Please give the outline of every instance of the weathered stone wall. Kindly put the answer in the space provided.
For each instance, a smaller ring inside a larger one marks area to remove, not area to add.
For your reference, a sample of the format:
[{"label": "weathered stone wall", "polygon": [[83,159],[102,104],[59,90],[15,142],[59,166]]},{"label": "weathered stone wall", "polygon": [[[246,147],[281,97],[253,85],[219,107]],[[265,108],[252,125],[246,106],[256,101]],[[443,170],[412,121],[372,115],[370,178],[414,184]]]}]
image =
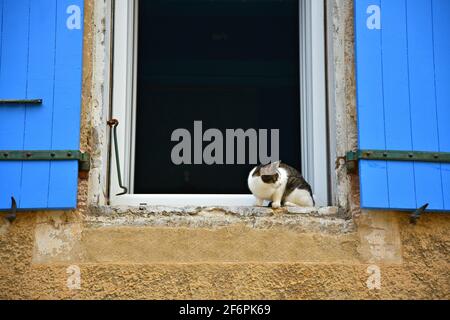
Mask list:
[{"label": "weathered stone wall", "polygon": [[[348,151],[357,149],[356,101],[355,65],[354,62],[354,40],[353,1],[347,0],[329,0],[329,10],[332,10],[332,19],[329,23],[332,29],[332,42],[330,50],[333,56],[332,60],[334,72],[334,93],[333,98],[335,110],[336,146],[336,157],[344,156]],[[337,202],[341,208],[345,208],[349,216],[356,216],[360,213],[359,206],[359,200],[358,177],[348,175],[344,164],[342,161],[336,171],[336,184],[337,182],[336,194]]]},{"label": "weathered stone wall", "polygon": [[[150,211],[143,213],[130,211],[120,214],[100,212],[82,218],[71,213],[21,214],[13,224],[2,221],[0,227],[0,298],[13,299],[87,299],[91,298],[152,299],[205,299],[209,298],[287,299],[425,299],[450,299],[449,256],[449,221],[445,215],[427,215],[415,226],[409,224],[408,215],[403,213],[375,213],[360,215],[357,228],[339,218],[316,215],[306,217],[281,213],[265,216],[240,216],[238,212],[192,210],[171,215],[157,214]],[[368,279],[367,269],[372,264],[381,269],[381,290],[368,290],[366,283]],[[67,271],[69,266],[77,266],[81,273],[81,290],[69,290],[67,283],[70,275]],[[326,226],[327,221],[334,227]]]},{"label": "weathered stone wall", "polygon": [[[79,209],[72,212],[44,212],[20,214],[12,224],[0,218],[0,298],[7,299],[182,299],[401,299],[450,299],[450,219],[447,215],[432,214],[424,216],[415,227],[409,223],[408,214],[396,212],[359,212],[358,178],[347,176],[344,165],[337,169],[337,198],[341,208],[326,208],[311,211],[238,208],[194,208],[174,209],[157,207],[133,208],[111,208],[104,206],[106,199],[104,188],[105,168],[107,96],[106,49],[108,45],[104,0],[86,0],[82,130],[81,148],[93,154],[93,167],[88,180],[80,180]],[[356,126],[352,0],[330,0],[333,10],[333,37],[337,149],[338,156],[356,146]],[[368,290],[368,266],[378,266],[381,272],[381,289]],[[70,267],[80,268],[81,284],[79,289],[70,290],[67,284]]]}]

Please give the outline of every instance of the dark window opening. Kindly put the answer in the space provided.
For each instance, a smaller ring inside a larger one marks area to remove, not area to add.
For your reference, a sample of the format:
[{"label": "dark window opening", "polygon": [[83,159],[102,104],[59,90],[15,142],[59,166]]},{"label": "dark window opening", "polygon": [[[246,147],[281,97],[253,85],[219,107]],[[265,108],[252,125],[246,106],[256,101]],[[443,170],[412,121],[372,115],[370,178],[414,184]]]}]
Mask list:
[{"label": "dark window opening", "polygon": [[298,0],[223,1],[189,0],[140,0],[139,5],[137,99],[135,165],[135,194],[248,194],[247,177],[254,165],[176,165],[172,163],[171,156],[172,149],[177,143],[171,141],[172,131],[181,128],[189,130],[194,140],[194,121],[203,121],[203,131],[212,128],[218,129],[225,135],[225,129],[280,129],[280,160],[300,169],[301,162],[299,89],[299,20]]}]

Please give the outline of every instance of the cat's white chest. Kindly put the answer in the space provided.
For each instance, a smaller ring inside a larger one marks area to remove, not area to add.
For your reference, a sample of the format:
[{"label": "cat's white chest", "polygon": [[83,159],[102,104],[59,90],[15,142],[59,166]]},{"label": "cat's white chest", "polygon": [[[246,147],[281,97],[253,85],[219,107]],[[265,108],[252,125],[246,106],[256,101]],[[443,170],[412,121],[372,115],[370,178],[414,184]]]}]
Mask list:
[{"label": "cat's white chest", "polygon": [[254,195],[258,198],[264,200],[271,200],[276,190],[276,189],[271,186],[272,185],[264,184],[260,177],[249,177],[248,182],[248,184],[249,188],[253,195]]}]

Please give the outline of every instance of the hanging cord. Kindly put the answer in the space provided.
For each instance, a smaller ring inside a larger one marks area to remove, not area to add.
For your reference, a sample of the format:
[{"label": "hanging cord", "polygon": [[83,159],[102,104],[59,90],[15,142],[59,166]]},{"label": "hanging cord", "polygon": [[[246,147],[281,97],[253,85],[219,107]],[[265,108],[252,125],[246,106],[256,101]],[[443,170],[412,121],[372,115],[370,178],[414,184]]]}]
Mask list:
[{"label": "hanging cord", "polygon": [[122,193],[117,194],[117,196],[127,194],[128,192],[128,188],[123,185],[121,173],[119,155],[119,151],[117,137],[117,126],[119,125],[119,121],[116,119],[112,119],[107,122],[107,123],[113,132],[113,140],[115,153],[116,163],[119,187],[124,190],[123,191]]}]

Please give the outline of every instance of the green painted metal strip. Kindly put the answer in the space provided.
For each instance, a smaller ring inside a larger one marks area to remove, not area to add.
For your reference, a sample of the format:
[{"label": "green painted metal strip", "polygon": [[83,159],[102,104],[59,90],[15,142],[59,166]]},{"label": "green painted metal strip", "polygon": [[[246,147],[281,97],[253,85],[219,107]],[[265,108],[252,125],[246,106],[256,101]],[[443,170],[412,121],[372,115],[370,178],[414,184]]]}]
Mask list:
[{"label": "green painted metal strip", "polygon": [[349,152],[347,155],[347,160],[376,160],[399,161],[408,161],[425,162],[446,163],[450,163],[450,153],[438,152],[407,151],[395,151],[387,150],[389,151],[379,150],[360,150],[356,152]]},{"label": "green painted metal strip", "polygon": [[354,151],[347,152],[346,157],[346,161],[347,171],[350,173],[355,173],[357,170],[357,164],[359,160],[377,160],[394,161],[417,162],[446,163],[450,163],[450,153],[440,152],[407,151],[378,150],[360,150]]},{"label": "green painted metal strip", "polygon": [[0,99],[0,105],[22,105],[26,104],[31,105],[42,105],[43,101],[42,99],[19,99],[15,100],[11,99]]},{"label": "green painted metal strip", "polygon": [[89,171],[90,167],[90,157],[89,153],[78,151],[80,150],[26,150],[22,151],[14,150],[4,150],[0,152],[0,161],[51,161],[74,160],[78,160],[80,164],[80,171]]}]

